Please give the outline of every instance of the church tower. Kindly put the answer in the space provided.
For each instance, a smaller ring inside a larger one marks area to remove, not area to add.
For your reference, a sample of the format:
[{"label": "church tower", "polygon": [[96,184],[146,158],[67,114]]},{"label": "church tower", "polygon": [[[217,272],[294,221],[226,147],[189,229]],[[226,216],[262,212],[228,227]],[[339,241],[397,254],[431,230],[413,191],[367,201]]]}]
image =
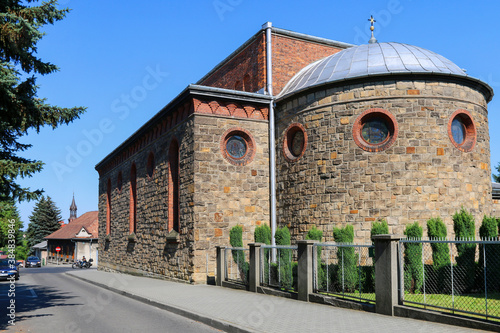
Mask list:
[{"label": "church tower", "polygon": [[72,202],[70,208],[70,212],[69,223],[73,221],[73,220],[77,218],[77,207],[75,203],[74,195],[73,193],[73,197]]}]

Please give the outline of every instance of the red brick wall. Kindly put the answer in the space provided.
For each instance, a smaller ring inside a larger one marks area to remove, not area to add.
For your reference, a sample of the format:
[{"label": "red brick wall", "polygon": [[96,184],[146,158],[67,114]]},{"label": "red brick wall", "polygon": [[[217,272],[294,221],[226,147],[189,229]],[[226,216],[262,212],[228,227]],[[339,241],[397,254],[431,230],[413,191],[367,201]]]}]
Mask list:
[{"label": "red brick wall", "polygon": [[[238,54],[200,83],[201,85],[252,92],[256,92],[266,86],[266,55],[265,34],[263,31],[256,39]],[[330,46],[293,38],[277,34],[273,34],[272,40],[273,62],[273,92],[276,96],[291,78],[302,68],[315,61],[338,52],[341,48]]]},{"label": "red brick wall", "polygon": [[285,36],[273,34],[272,39],[273,63],[273,94],[278,95],[286,84],[296,73],[309,64],[315,61],[336,53],[343,49],[332,46],[324,45],[308,41],[300,40]]},{"label": "red brick wall", "polygon": [[265,77],[265,35],[261,34],[248,46],[225,64],[200,83],[202,85],[251,92],[255,92],[265,87],[266,82]]}]

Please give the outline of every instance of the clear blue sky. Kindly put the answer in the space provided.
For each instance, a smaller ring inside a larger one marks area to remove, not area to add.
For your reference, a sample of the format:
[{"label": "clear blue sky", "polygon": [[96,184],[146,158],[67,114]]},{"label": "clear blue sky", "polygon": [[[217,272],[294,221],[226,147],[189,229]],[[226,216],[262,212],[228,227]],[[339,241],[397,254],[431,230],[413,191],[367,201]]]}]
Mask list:
[{"label": "clear blue sky", "polygon": [[[39,97],[47,97],[49,103],[65,107],[85,106],[89,109],[78,121],[54,130],[45,127],[39,134],[31,132],[21,140],[34,146],[22,155],[41,160],[46,163],[43,171],[20,183],[33,189],[41,188],[53,199],[62,212],[63,219],[68,220],[73,191],[79,214],[98,209],[98,174],[93,167],[185,88],[189,84],[194,83],[261,28],[262,23],[270,21],[277,27],[354,44],[368,43],[369,35],[369,18],[372,14],[377,21],[375,30],[378,41],[407,43],[428,49],[444,56],[467,70],[468,75],[487,81],[500,96],[500,68],[498,62],[500,51],[500,3],[496,0],[473,1],[467,0],[445,1],[390,0],[384,1],[280,1],[240,0],[172,1],[159,0],[137,1],[104,1],[96,2],[69,0],[61,0],[59,4],[73,9],[65,19],[45,29],[47,34],[39,44],[38,51],[40,57],[59,66],[61,71],[39,79]],[[491,141],[491,162],[494,167],[500,162],[500,97],[489,103],[489,121]],[[22,221],[27,226],[35,202],[19,204]]]}]

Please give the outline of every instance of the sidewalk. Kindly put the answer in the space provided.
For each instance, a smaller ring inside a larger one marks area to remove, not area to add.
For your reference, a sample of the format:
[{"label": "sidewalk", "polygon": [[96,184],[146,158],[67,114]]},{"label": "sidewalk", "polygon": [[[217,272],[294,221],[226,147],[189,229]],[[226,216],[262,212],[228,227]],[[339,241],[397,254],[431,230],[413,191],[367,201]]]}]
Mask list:
[{"label": "sidewalk", "polygon": [[481,332],[476,330],[404,318],[386,316],[360,311],[339,308],[249,292],[207,285],[192,285],[124,274],[102,272],[94,269],[70,272],[65,274],[104,288],[204,323],[218,329],[231,332],[381,332]]}]

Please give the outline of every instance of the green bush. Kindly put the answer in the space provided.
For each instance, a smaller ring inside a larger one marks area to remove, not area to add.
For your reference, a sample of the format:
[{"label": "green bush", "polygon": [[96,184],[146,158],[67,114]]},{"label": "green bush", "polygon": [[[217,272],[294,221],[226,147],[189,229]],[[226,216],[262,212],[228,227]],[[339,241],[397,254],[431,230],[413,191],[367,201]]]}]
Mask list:
[{"label": "green bush", "polygon": [[[456,243],[457,255],[456,261],[457,267],[465,277],[463,281],[455,284],[457,293],[461,293],[466,292],[472,289],[474,285],[475,275],[475,258],[476,244],[461,243],[457,244]],[[469,240],[469,239],[474,240],[475,232],[475,224],[474,217],[463,208],[458,212],[453,215],[453,220],[455,237],[460,240],[464,239]]]},{"label": "green bush", "polygon": [[[279,273],[281,281],[281,286],[286,289],[291,289],[294,285],[293,281],[292,266],[292,250],[288,249],[278,249],[278,256],[279,264],[278,262],[279,269]],[[287,246],[291,245],[291,236],[288,228],[285,225],[282,229],[278,228],[275,233],[275,237],[276,245],[283,245]]]},{"label": "green bush", "polygon": [[[450,262],[449,245],[445,243],[431,243],[433,263],[433,271],[437,279],[437,290],[434,292],[446,292],[450,287],[448,273],[450,269]],[[446,239],[447,235],[447,230],[445,224],[440,217],[427,220],[427,231],[429,239]]]},{"label": "green bush", "polygon": [[[486,264],[486,271],[488,292],[499,291],[500,287],[500,281],[498,281],[498,276],[500,276],[500,248],[498,245],[490,244],[480,245],[479,250],[479,258],[478,265],[480,274],[477,275],[476,288],[480,290],[484,290],[484,264]],[[481,238],[486,240],[491,239],[497,239],[498,235],[498,223],[495,217],[488,217],[485,215],[479,230],[479,234]],[[484,259],[486,254],[486,263]]]},{"label": "green bush", "polygon": [[[321,259],[322,247],[318,245],[317,250],[317,263],[318,275],[317,273],[318,279],[318,288],[321,289],[325,289],[326,287],[326,273],[323,268],[324,265],[321,264]],[[316,240],[320,242],[321,242],[323,237],[323,233],[322,230],[316,228],[316,226],[313,226],[313,228],[309,230],[305,238],[307,240]]]},{"label": "green bush", "polygon": [[[422,251],[422,243],[405,243],[404,258],[405,265],[404,274],[404,288],[412,293],[419,293],[423,285],[423,274]],[[406,226],[404,233],[408,238],[414,238],[421,239],[423,234],[423,230],[416,221],[414,224],[410,224]]]},{"label": "green bush", "polygon": [[[256,227],[254,233],[254,239],[256,243],[263,243],[267,245],[271,245],[272,237],[272,233],[270,228],[267,224],[263,224],[263,225]],[[271,249],[263,249],[260,251],[264,251],[263,256],[265,260],[263,264],[264,270],[264,275],[265,279],[269,279],[269,265],[270,261]]]},{"label": "green bush", "polygon": [[[249,267],[249,263],[245,259],[245,254],[243,250],[232,250],[233,259],[237,265],[239,270],[241,279],[246,282],[248,279]],[[230,229],[230,243],[231,247],[235,248],[239,247],[243,247],[243,243],[242,236],[243,229],[241,225],[237,225]]]},{"label": "green bush", "polygon": [[[344,292],[353,292],[357,290],[359,286],[358,256],[355,252],[355,247],[345,247],[339,246],[337,254],[338,264],[338,269],[336,272],[335,280],[339,285],[344,287]],[[337,243],[352,243],[354,238],[354,230],[352,225],[347,225],[343,228],[333,228],[333,234],[334,238]]]}]

